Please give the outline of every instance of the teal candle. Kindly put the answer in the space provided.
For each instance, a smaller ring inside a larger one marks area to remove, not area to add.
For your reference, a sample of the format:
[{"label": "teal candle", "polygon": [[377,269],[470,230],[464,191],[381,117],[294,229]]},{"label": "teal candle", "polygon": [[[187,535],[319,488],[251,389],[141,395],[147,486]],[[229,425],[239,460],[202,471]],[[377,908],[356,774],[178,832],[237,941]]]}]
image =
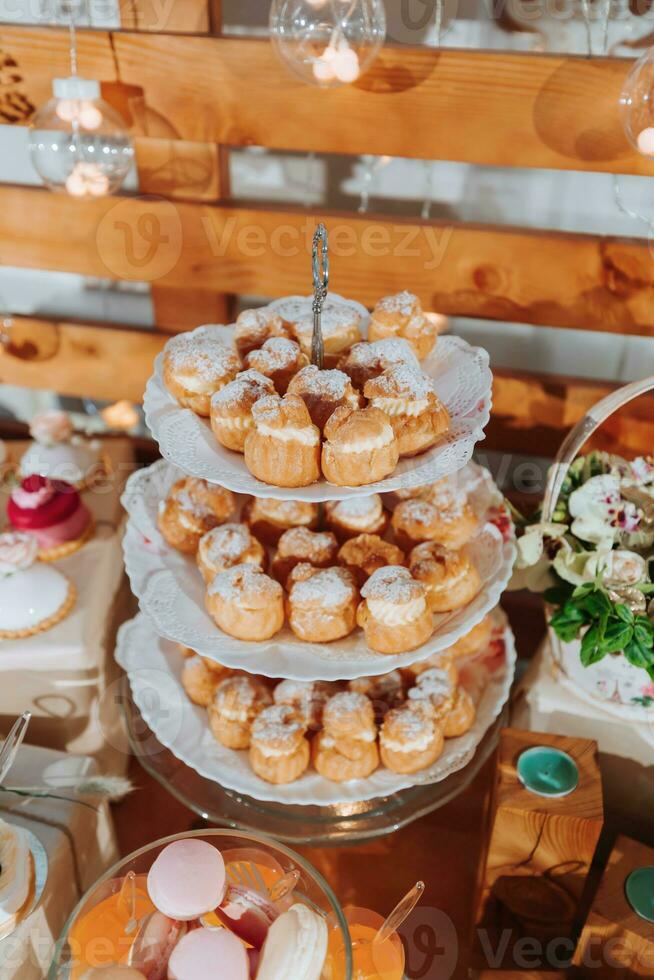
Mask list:
[{"label": "teal candle", "polygon": [[579,779],[578,765],[570,755],[558,749],[547,746],[535,746],[524,751],[518,759],[517,768],[518,777],[527,790],[540,796],[554,798],[567,796],[577,788]]},{"label": "teal candle", "polygon": [[649,922],[654,922],[654,867],[644,867],[635,870],[627,878],[625,884],[626,897],[629,903],[638,916]]}]

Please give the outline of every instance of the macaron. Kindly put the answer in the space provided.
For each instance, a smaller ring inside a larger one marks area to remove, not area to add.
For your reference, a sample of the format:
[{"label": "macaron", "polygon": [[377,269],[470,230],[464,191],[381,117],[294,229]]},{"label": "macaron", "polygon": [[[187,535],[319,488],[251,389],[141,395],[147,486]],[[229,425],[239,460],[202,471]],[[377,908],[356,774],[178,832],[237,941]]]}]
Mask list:
[{"label": "macaron", "polygon": [[[168,980],[245,980],[249,980],[250,974],[249,960],[245,947],[238,938],[225,929],[209,929],[199,928],[187,933],[176,946],[169,961],[168,968]],[[288,976],[283,980],[291,980]]]},{"label": "macaron", "polygon": [[144,974],[137,970],[125,965],[114,964],[109,966],[91,968],[82,975],[81,980],[145,980]]},{"label": "macaron", "polygon": [[161,852],[152,865],[148,875],[147,886],[150,899],[158,910],[171,919],[182,921],[191,921],[215,909],[222,902],[226,887],[226,877],[224,861],[221,854],[214,846],[198,838],[188,838],[171,843]]},{"label": "macaron", "polygon": [[324,918],[303,904],[296,904],[277,918],[270,928],[260,958],[256,976],[258,980],[320,980],[327,953],[328,935],[327,925]]}]

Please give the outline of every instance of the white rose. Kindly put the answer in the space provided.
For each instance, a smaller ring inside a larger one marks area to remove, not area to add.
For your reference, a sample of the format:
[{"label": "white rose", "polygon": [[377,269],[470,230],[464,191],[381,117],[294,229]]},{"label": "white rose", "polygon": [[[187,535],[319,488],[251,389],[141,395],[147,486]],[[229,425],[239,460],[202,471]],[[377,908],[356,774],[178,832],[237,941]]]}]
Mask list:
[{"label": "white rose", "polygon": [[69,441],[73,434],[73,428],[71,418],[66,412],[55,410],[40,412],[33,419],[30,425],[30,434],[35,441],[46,446],[51,446]]},{"label": "white rose", "polygon": [[614,550],[616,551],[598,552],[589,558],[586,567],[587,580],[592,581],[599,575],[604,584],[615,586],[619,585],[632,586],[648,581],[648,568],[646,560],[636,553],[626,550]]}]

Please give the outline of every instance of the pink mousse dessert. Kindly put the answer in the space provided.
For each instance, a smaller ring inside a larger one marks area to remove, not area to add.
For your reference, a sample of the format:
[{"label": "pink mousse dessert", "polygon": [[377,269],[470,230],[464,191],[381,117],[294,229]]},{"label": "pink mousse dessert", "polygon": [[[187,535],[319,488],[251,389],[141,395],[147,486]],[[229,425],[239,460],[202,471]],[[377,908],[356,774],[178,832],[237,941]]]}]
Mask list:
[{"label": "pink mousse dessert", "polygon": [[92,517],[77,491],[71,485],[36,475],[32,475],[23,480],[20,486],[12,491],[7,508],[7,517],[13,529],[35,537],[39,550],[39,557],[43,560],[58,557],[71,553],[83,544],[92,530]]}]

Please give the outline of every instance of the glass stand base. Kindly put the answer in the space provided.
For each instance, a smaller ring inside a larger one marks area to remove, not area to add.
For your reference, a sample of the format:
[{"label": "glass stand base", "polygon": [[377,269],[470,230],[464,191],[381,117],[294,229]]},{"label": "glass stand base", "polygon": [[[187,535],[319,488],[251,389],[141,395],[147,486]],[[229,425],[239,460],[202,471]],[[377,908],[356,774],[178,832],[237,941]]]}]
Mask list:
[{"label": "glass stand base", "polygon": [[160,742],[145,723],[132,699],[127,679],[123,678],[122,704],[131,749],[145,770],[190,810],[209,823],[238,830],[260,832],[290,844],[338,844],[369,839],[390,833],[445,805],[467,788],[483,766],[497,743],[499,731],[506,723],[506,709],[487,732],[474,757],[468,765],[439,783],[414,787],[391,796],[368,801],[324,807],[281,804],[260,801],[223,788],[217,783],[203,777],[182,762]]}]

